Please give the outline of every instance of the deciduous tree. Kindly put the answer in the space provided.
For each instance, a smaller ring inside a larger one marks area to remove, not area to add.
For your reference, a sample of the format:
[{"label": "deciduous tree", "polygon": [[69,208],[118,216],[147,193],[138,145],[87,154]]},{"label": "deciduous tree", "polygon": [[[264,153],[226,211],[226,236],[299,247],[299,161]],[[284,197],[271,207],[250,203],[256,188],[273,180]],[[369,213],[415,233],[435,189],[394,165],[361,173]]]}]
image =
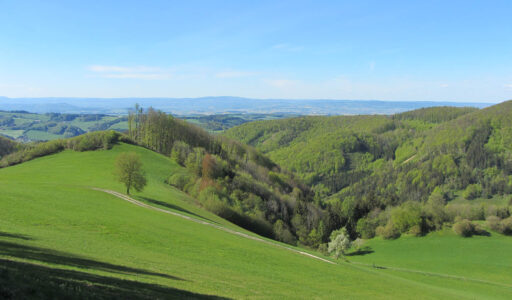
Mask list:
[{"label": "deciduous tree", "polygon": [[144,170],[142,168],[142,163],[139,156],[134,152],[126,152],[119,155],[116,160],[116,167],[115,174],[118,180],[126,186],[126,193],[129,194],[132,186],[134,188],[138,191],[142,191],[147,183]]}]

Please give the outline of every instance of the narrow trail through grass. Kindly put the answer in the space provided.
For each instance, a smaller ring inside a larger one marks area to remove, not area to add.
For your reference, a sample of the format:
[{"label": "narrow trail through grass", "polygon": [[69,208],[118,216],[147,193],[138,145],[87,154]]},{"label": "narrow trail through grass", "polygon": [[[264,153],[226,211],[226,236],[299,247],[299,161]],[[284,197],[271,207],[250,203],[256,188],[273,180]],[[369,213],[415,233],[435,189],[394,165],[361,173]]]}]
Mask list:
[{"label": "narrow trail through grass", "polygon": [[331,264],[336,264],[336,263],[320,257],[316,256],[315,255],[274,243],[263,239],[243,233],[221,226],[178,213],[152,206],[139,201],[132,198],[128,196],[115,191],[105,189],[95,188],[91,188],[94,190],[103,192],[107,193],[136,205],[142,207],[158,211],[176,216],[201,224],[213,227],[220,230],[243,237],[249,239],[284,249],[306,256],[325,262]]}]

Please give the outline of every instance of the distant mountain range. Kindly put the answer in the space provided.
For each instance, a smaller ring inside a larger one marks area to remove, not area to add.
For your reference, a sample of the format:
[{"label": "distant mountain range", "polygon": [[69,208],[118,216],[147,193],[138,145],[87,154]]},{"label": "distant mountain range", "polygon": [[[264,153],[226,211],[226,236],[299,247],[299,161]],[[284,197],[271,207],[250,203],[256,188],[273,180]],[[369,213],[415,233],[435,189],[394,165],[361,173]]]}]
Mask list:
[{"label": "distant mountain range", "polygon": [[461,107],[466,106],[482,108],[492,105],[494,103],[473,103],[418,101],[390,101],[368,100],[327,100],[323,99],[307,100],[275,99],[255,99],[236,97],[171,98],[14,98],[0,97],[0,110],[9,111],[22,110],[37,113],[46,113],[50,112],[63,113],[84,113],[125,114],[137,103],[144,107],[153,107],[160,110],[177,115],[240,113],[280,113],[300,115],[345,115],[368,114],[390,114],[412,110],[420,108],[438,106],[454,106]]}]

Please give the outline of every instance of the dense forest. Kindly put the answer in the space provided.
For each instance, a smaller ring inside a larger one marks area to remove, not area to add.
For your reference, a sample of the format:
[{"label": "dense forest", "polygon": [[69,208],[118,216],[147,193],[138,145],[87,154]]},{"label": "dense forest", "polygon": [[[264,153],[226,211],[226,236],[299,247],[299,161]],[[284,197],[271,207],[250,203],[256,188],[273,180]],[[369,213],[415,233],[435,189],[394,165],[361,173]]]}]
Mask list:
[{"label": "dense forest", "polygon": [[306,117],[271,121],[253,122],[228,130],[224,135],[256,147],[283,167],[299,175],[314,192],[315,203],[328,211],[330,227],[337,228],[346,227],[353,237],[371,238],[377,234],[391,239],[405,233],[418,235],[447,226],[473,220],[498,219],[500,231],[505,232],[511,229],[512,181],[512,101],[484,109],[444,107],[427,108],[389,116],[362,116]]},{"label": "dense forest", "polygon": [[186,168],[187,172],[170,175],[168,183],[194,196],[203,207],[247,229],[294,245],[298,240],[305,245],[318,245],[324,237],[324,232],[317,234],[317,227],[322,226],[323,211],[314,204],[311,191],[290,172],[284,172],[279,166],[255,149],[229,138],[210,134],[204,130],[187,122],[151,108],[147,110],[137,107],[129,117],[129,137],[138,144],[169,156],[182,166]]}]

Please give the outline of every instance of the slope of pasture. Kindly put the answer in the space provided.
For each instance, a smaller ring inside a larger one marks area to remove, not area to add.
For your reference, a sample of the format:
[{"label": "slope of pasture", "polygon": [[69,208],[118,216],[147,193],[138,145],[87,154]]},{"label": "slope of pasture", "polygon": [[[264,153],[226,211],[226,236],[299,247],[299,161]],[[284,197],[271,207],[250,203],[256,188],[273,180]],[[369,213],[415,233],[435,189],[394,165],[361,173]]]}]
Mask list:
[{"label": "slope of pasture", "polygon": [[432,233],[424,237],[402,237],[396,240],[385,240],[377,238],[371,240],[366,244],[369,248],[366,254],[352,256],[351,260],[362,263],[397,269],[404,269],[443,275],[462,277],[470,280],[491,282],[500,285],[508,285],[512,296],[512,257],[509,252],[512,247],[512,237],[506,236],[493,232],[488,236],[474,236],[470,238],[461,237],[452,232],[450,228],[442,231]]},{"label": "slope of pasture", "polygon": [[411,279],[352,264],[333,265],[184,219],[134,205],[111,195],[90,189],[94,186],[123,192],[124,188],[113,180],[112,172],[115,156],[124,151],[135,151],[141,155],[148,174],[149,185],[145,191],[135,195],[135,199],[234,228],[238,228],[195,206],[189,197],[163,183],[170,173],[183,171],[167,158],[140,147],[122,144],[108,151],[82,152],[67,151],[0,170],[0,297],[65,298],[158,298],[183,297],[200,298],[206,295],[240,298],[409,298],[413,295],[417,298],[483,298],[490,297],[507,298],[509,290],[503,287],[447,279],[442,282],[426,283],[423,277]]}]

